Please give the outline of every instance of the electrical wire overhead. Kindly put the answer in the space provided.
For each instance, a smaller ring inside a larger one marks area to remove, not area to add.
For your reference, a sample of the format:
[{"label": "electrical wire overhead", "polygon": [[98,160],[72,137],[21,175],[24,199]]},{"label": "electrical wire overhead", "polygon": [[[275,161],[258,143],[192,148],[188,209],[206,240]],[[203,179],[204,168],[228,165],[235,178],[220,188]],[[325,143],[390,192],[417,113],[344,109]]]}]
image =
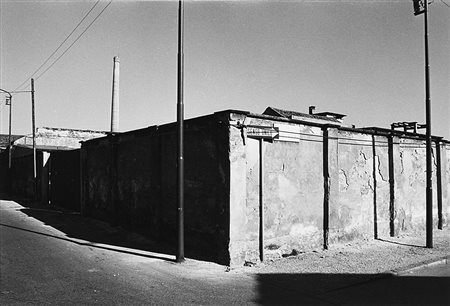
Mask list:
[{"label": "electrical wire overhead", "polygon": [[[94,9],[101,0],[97,0],[97,1],[85,15],[82,19],[77,25],[71,32],[60,44],[43,63],[21,84],[13,91],[30,87],[29,83],[26,87],[23,87],[28,81],[40,71],[61,48],[84,21]],[[112,0],[110,0],[108,4],[103,8],[89,24],[75,39],[63,52],[60,56],[55,59],[48,67],[35,78],[36,81],[41,77],[63,57],[69,50],[84,34],[103,13],[106,9],[112,2]]]}]

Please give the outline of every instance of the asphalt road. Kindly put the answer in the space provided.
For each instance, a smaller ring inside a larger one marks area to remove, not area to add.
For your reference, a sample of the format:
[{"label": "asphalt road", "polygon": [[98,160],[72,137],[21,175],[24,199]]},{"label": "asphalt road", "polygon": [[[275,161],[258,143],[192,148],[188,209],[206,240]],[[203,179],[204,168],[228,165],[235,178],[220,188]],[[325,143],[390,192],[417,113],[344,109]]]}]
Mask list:
[{"label": "asphalt road", "polygon": [[173,262],[169,256],[141,252],[142,256],[125,253],[130,249],[120,248],[116,251],[114,245],[109,249],[89,245],[68,237],[63,233],[22,212],[22,207],[12,202],[1,201],[0,206],[0,305],[91,305],[95,304],[106,305],[138,305],[225,304],[252,303],[254,287],[248,276],[224,272],[225,267],[208,263],[189,261],[181,265]]},{"label": "asphalt road", "polygon": [[[117,245],[91,242],[77,237],[69,228],[55,225],[64,216],[38,209],[27,209],[14,202],[1,200],[0,205],[0,305],[203,305],[280,305],[284,304],[303,305],[450,305],[450,265],[436,265],[408,271],[397,276],[385,275],[337,274],[282,274],[272,273],[258,274],[256,269],[252,272],[237,269],[227,273],[225,267],[211,263],[189,260],[182,264],[175,263],[173,256],[143,251]],[[84,232],[93,231],[85,227]]]}]

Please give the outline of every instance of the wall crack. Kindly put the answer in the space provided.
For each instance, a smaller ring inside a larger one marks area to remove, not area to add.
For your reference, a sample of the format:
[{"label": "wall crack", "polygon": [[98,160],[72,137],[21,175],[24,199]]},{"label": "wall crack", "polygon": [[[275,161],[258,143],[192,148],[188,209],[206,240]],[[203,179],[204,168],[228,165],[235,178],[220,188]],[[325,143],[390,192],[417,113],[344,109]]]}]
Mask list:
[{"label": "wall crack", "polygon": [[[340,182],[341,183],[342,180],[343,185],[340,189],[344,191],[346,191],[347,190],[349,186],[348,179],[346,172],[342,169],[340,169],[339,171],[341,175],[342,173],[343,180],[339,179]],[[341,187],[341,184],[340,183],[340,187]]]},{"label": "wall crack", "polygon": [[377,168],[379,176],[380,176],[382,181],[387,182],[389,181],[385,178],[384,177],[381,171],[381,162],[378,156],[376,156],[377,160]]}]

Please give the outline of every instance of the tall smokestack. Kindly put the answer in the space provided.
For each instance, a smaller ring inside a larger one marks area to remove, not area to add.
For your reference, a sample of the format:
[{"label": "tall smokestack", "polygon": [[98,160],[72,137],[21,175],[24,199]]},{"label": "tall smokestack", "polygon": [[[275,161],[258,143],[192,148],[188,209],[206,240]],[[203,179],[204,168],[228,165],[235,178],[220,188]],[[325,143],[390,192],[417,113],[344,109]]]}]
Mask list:
[{"label": "tall smokestack", "polygon": [[112,94],[111,117],[111,132],[118,132],[119,124],[119,64],[120,64],[118,55],[113,58],[113,73]]}]

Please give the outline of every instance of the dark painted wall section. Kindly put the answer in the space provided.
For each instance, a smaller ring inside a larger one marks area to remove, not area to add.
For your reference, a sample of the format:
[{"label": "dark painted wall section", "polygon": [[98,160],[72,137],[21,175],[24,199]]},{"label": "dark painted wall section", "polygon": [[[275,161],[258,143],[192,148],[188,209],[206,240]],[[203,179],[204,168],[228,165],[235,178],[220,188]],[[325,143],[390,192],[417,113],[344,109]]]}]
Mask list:
[{"label": "dark painted wall section", "polygon": [[49,172],[49,204],[66,208],[73,211],[80,211],[80,150],[75,150],[69,151],[52,152],[48,162]]},{"label": "dark painted wall section", "polygon": [[33,198],[40,199],[41,193],[41,185],[42,167],[38,167],[43,164],[43,156],[42,152],[36,152],[36,165],[37,171],[36,194],[35,193],[35,188],[33,160],[33,155],[31,150],[28,150],[30,154],[22,155],[18,157],[14,157],[12,160],[11,177],[12,177],[11,182],[12,194],[29,198]]},{"label": "dark painted wall section", "polygon": [[[171,124],[106,137],[86,142],[82,146],[82,178],[83,194],[82,209],[83,213],[135,229],[154,238],[159,241],[176,245],[176,126]],[[229,263],[228,245],[229,213],[229,180],[228,113],[221,113],[185,121],[185,254],[189,257],[211,260],[225,264]]]},{"label": "dark painted wall section", "polygon": [[0,153],[0,192],[5,193],[9,191],[9,179],[8,158],[8,151],[6,150],[1,152]]}]

